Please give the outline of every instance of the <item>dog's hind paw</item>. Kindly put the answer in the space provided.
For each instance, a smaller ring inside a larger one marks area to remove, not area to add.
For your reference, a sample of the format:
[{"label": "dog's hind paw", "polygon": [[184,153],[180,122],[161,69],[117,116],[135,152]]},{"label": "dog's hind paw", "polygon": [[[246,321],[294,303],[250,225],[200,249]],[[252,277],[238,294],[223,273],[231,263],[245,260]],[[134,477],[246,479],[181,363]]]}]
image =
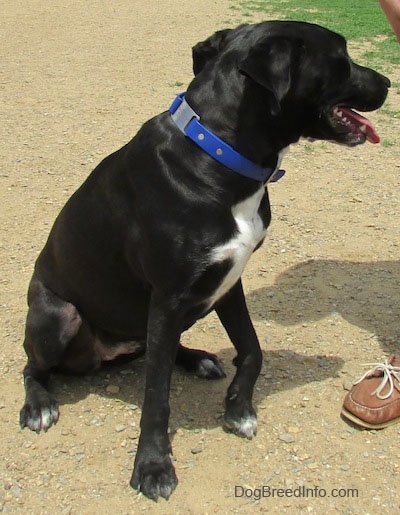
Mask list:
[{"label": "dog's hind paw", "polygon": [[224,419],[224,423],[223,427],[227,432],[231,432],[239,436],[244,438],[251,439],[257,434],[257,419],[255,415],[249,415],[241,418],[237,420],[230,418],[225,415]]},{"label": "dog's hind paw", "polygon": [[32,403],[26,403],[20,411],[20,426],[22,430],[26,427],[38,433],[42,430],[46,431],[53,425],[57,423],[59,416],[59,410],[57,401],[55,399],[49,398],[49,402],[45,405]]},{"label": "dog's hind paw", "polygon": [[168,461],[160,463],[154,462],[144,463],[135,465],[135,469],[130,482],[131,486],[136,489],[138,493],[142,493],[147,497],[156,502],[160,496],[168,500],[170,496],[175,489],[178,483],[178,480],[173,465],[168,457]]},{"label": "dog's hind paw", "polygon": [[226,376],[222,363],[216,357],[212,355],[207,355],[209,356],[203,358],[198,361],[197,365],[197,369],[195,370],[195,374],[199,377],[209,379],[216,379],[225,378]]},{"label": "dog's hind paw", "polygon": [[222,364],[216,355],[202,350],[192,349],[180,346],[178,350],[176,361],[177,365],[184,368],[187,372],[191,372],[200,378],[211,379],[216,379],[225,378],[226,374]]}]

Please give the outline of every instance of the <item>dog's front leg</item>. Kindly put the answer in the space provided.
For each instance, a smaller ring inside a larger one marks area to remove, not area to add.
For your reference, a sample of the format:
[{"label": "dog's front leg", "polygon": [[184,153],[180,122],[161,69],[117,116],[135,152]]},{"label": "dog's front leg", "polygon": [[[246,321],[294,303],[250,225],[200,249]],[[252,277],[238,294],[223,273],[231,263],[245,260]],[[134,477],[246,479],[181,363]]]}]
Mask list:
[{"label": "dog's front leg", "polygon": [[216,307],[216,311],[237,352],[234,362],[237,369],[234,379],[229,387],[225,401],[225,409],[224,424],[226,429],[240,436],[251,439],[257,433],[257,420],[256,413],[252,405],[252,399],[254,386],[260,372],[262,364],[262,354],[256,334],[248,312],[242,286],[241,279],[236,284],[220,302]]},{"label": "dog's front leg", "polygon": [[168,499],[178,482],[170,457],[171,447],[168,435],[170,382],[181,331],[181,318],[179,310],[172,299],[167,299],[162,296],[153,294],[151,299],[148,323],[147,350],[147,362],[145,396],[141,420],[141,432],[131,482],[131,486],[150,498],[156,501],[159,496]]}]

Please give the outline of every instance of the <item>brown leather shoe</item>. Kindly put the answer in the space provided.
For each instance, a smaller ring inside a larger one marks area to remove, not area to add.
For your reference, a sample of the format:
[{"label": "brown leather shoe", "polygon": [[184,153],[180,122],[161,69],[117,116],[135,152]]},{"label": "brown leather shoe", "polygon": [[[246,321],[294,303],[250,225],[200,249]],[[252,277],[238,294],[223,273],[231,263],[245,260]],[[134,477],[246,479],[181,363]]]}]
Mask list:
[{"label": "brown leather shoe", "polygon": [[354,383],[354,385],[345,397],[341,414],[354,423],[364,428],[371,429],[382,429],[390,425],[400,422],[400,358],[393,355],[383,363],[372,363],[367,365],[373,367]]}]

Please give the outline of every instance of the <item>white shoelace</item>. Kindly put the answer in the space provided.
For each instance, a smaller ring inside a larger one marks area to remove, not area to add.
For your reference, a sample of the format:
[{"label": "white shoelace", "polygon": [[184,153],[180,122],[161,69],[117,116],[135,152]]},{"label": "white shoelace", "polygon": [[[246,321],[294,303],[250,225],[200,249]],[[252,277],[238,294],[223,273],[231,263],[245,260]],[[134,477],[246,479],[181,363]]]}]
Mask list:
[{"label": "white shoelace", "polygon": [[[388,398],[392,395],[394,388],[400,391],[399,387],[394,384],[393,378],[395,378],[400,386],[400,366],[394,366],[389,363],[387,359],[382,363],[370,363],[362,364],[362,366],[369,366],[373,367],[364,374],[364,375],[354,382],[354,385],[358,384],[364,379],[369,376],[377,372],[382,372],[383,374],[382,381],[378,386],[371,394],[371,396],[375,394],[379,399],[383,400]],[[389,385],[389,392],[383,395],[381,393],[388,383]]]}]

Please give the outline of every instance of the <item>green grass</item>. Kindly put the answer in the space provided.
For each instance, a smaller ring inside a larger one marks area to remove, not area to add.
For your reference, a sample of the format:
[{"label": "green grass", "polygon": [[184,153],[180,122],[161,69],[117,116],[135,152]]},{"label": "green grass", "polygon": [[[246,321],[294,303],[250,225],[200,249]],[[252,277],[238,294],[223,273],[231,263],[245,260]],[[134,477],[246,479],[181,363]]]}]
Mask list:
[{"label": "green grass", "polygon": [[247,0],[242,0],[239,4],[235,4],[245,21],[255,13],[262,15],[263,19],[287,19],[303,21],[320,24],[345,36],[347,40],[373,41],[372,48],[362,55],[374,64],[381,61],[388,65],[400,65],[400,47],[385,16],[381,10],[377,0]]},{"label": "green grass", "polygon": [[[230,7],[235,13],[236,21],[248,23],[256,19],[270,20],[277,19],[296,20],[319,24],[339,33],[361,50],[355,60],[360,63],[373,68],[390,77],[392,70],[400,66],[400,46],[377,0],[241,0]],[[400,115],[400,111],[395,108],[390,109],[385,106],[381,111],[383,115],[396,118]],[[392,89],[400,96],[400,83],[396,82],[392,84]],[[384,147],[392,146],[392,140],[386,140],[382,142]]]},{"label": "green grass", "polygon": [[390,148],[395,146],[396,144],[397,143],[393,140],[389,139],[386,138],[381,141],[382,146],[385,148]]}]

